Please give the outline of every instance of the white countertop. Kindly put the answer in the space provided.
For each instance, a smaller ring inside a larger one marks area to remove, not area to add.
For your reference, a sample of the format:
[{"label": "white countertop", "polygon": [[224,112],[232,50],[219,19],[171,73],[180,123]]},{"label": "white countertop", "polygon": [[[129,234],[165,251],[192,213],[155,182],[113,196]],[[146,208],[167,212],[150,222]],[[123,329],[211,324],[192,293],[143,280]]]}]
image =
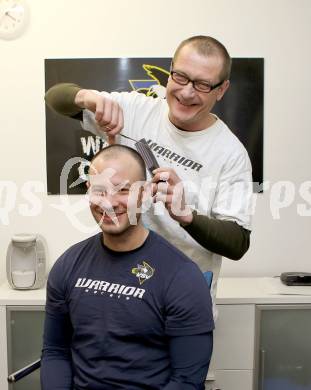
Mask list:
[{"label": "white countertop", "polygon": [[[262,278],[219,278],[218,285],[216,303],[219,304],[311,304],[311,287],[289,287],[282,284],[278,278]],[[45,305],[46,293],[45,288],[34,290],[15,290],[11,289],[8,283],[4,282],[0,287],[0,305]]]},{"label": "white countertop", "polygon": [[311,286],[306,287],[304,286],[287,286],[282,283],[279,278],[265,277],[258,278],[219,278],[216,299],[217,304],[288,304],[311,304]]},{"label": "white countertop", "polygon": [[45,287],[40,289],[32,290],[14,290],[9,286],[8,282],[5,282],[0,285],[0,305],[45,305],[46,295],[46,291]]}]

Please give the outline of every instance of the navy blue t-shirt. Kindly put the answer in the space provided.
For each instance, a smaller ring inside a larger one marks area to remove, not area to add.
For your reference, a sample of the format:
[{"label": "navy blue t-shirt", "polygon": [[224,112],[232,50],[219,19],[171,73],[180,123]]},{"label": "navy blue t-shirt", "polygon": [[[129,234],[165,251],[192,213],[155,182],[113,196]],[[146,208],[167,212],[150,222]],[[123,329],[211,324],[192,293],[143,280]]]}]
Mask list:
[{"label": "navy blue t-shirt", "polygon": [[168,344],[168,337],[193,335],[209,332],[214,328],[211,299],[209,289],[202,273],[194,262],[156,233],[151,231],[142,246],[134,250],[126,252],[114,252],[103,245],[101,233],[73,246],[62,255],[53,266],[48,279],[46,312],[53,315],[59,313],[68,314],[72,325],[71,352],[73,365],[74,383],[77,388],[106,389],[115,387],[127,389],[134,388],[148,389],[159,388],[169,381],[170,373],[170,364]]}]

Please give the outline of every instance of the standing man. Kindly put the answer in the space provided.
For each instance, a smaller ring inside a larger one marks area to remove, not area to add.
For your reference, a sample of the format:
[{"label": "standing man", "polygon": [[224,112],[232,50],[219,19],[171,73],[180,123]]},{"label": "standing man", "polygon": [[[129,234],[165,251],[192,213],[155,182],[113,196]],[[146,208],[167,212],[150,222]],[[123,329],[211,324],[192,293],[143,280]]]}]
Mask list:
[{"label": "standing man", "polygon": [[[140,215],[145,177],[145,165],[139,154],[133,149],[119,145],[112,145],[100,151],[92,160],[89,183],[90,209],[102,232],[69,248],[54,265],[48,277],[45,327],[41,371],[42,390],[203,390],[211,356],[214,326],[210,293],[207,284],[197,265],[155,232],[150,231],[142,225]],[[129,221],[135,216],[135,224]]]},{"label": "standing man", "polygon": [[[108,136],[108,140],[127,144],[126,140],[118,135],[122,129],[122,134],[138,140],[144,137],[155,155],[161,167],[154,172],[155,193],[157,202],[143,217],[146,225],[163,235],[198,264],[203,272],[209,270],[214,274],[212,293],[215,299],[217,280],[221,265],[222,256],[235,260],[240,259],[248,249],[251,227],[252,179],[250,159],[245,148],[223,121],[211,112],[215,104],[222,99],[230,84],[231,59],[225,47],[214,38],[205,36],[195,36],[181,42],[174,55],[166,90],[166,99],[156,99],[134,92],[111,93],[88,90],[72,84],[60,84],[53,87],[46,93],[46,101],[49,106],[60,113],[83,120],[83,128],[97,135]],[[179,212],[173,209],[172,194],[182,187],[183,194]],[[167,185],[163,185],[162,179],[167,180]]]}]

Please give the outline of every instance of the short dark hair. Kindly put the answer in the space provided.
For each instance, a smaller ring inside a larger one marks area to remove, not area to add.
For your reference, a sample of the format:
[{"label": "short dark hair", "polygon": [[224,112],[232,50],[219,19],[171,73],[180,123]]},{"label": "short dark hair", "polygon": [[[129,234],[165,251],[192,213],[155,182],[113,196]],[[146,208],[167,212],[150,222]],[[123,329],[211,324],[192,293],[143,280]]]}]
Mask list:
[{"label": "short dark hair", "polygon": [[223,44],[214,38],[209,36],[197,35],[199,36],[194,36],[182,41],[177,48],[174,54],[173,62],[176,62],[177,57],[181,50],[184,46],[189,45],[193,46],[199,54],[206,56],[215,55],[220,55],[223,60],[223,65],[222,69],[220,73],[220,81],[224,81],[230,78],[232,60],[227,50]]},{"label": "short dark hair", "polygon": [[97,157],[108,157],[117,158],[122,154],[127,154],[131,156],[137,162],[141,172],[140,173],[140,179],[144,181],[146,180],[146,168],[145,163],[141,156],[137,151],[130,147],[123,145],[118,144],[115,144],[105,147],[97,152],[93,157],[90,162],[90,166],[91,165]]}]

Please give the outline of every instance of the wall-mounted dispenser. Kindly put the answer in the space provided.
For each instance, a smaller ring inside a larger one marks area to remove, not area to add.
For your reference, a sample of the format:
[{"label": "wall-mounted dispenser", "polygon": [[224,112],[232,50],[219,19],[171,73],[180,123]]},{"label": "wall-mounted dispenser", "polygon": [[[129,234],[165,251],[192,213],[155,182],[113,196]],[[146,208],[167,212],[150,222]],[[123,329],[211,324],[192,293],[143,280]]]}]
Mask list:
[{"label": "wall-mounted dispenser", "polygon": [[6,268],[8,281],[11,287],[15,289],[37,289],[43,286],[46,280],[47,252],[47,248],[45,240],[40,235],[24,234],[15,234],[12,238],[7,251],[7,259]]}]

